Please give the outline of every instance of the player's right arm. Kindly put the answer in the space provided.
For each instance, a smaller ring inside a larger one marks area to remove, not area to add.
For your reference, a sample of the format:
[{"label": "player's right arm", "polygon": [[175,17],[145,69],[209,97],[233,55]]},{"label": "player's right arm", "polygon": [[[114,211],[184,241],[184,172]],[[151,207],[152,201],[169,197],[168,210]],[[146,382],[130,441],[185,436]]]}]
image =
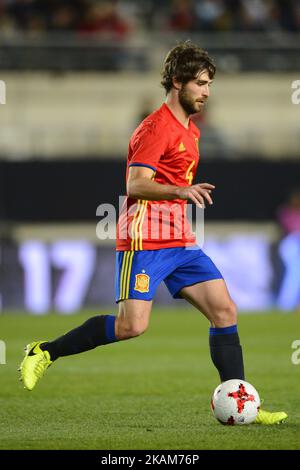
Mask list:
[{"label": "player's right arm", "polygon": [[166,185],[158,183],[153,180],[154,172],[151,168],[140,166],[130,166],[127,182],[127,193],[129,197],[134,199],[155,200],[172,200],[177,199],[190,200],[202,208],[205,206],[205,199],[209,204],[213,204],[210,193],[216,187],[207,183],[202,183],[184,187],[180,187],[173,185]]}]

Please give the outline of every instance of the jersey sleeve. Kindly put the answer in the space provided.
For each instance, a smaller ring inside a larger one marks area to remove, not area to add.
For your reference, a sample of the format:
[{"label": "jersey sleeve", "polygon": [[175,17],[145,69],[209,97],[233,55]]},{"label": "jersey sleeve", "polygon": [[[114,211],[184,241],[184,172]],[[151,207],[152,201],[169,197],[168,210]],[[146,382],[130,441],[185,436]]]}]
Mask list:
[{"label": "jersey sleeve", "polygon": [[161,156],[165,153],[167,146],[166,132],[163,127],[152,121],[144,121],[142,126],[133,138],[130,144],[129,160],[128,165],[129,167],[134,166],[146,166],[156,171]]}]

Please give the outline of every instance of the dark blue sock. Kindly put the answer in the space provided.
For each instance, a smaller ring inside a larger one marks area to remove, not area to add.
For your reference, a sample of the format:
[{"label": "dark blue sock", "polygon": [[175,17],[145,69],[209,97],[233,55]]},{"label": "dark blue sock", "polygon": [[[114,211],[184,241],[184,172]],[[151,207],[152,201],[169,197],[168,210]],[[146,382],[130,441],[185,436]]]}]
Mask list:
[{"label": "dark blue sock", "polygon": [[49,351],[51,360],[53,361],[60,357],[76,354],[93,349],[98,346],[104,345],[118,341],[115,335],[115,323],[116,317],[111,315],[99,315],[89,319],[78,327],[61,336],[53,341],[42,344],[40,349]]},{"label": "dark blue sock", "polygon": [[237,330],[237,325],[233,325],[225,328],[210,328],[210,335],[209,340],[211,357],[213,362],[219,373],[221,382],[232,379],[239,379],[244,380],[244,369],[242,349],[241,347]]}]

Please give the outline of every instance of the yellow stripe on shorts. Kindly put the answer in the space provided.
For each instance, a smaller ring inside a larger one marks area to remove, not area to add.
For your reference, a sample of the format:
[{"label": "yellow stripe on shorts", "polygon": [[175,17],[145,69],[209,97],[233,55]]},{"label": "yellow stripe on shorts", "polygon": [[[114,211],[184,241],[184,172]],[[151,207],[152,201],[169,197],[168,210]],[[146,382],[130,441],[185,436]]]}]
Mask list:
[{"label": "yellow stripe on shorts", "polygon": [[134,253],[134,251],[125,251],[124,254],[122,264],[120,280],[120,299],[125,300],[123,299],[127,299],[129,294],[130,278],[132,266],[132,261]]}]

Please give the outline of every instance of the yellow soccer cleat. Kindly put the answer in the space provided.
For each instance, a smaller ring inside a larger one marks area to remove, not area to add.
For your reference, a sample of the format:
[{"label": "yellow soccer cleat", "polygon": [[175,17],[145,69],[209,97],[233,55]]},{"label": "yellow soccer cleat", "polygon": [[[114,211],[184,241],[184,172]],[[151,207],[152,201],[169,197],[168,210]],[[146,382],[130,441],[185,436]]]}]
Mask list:
[{"label": "yellow soccer cleat", "polygon": [[254,424],[270,425],[279,424],[283,423],[287,418],[289,416],[284,412],[270,412],[260,409],[256,418],[254,422]]},{"label": "yellow soccer cleat", "polygon": [[22,362],[19,369],[21,373],[21,377],[20,379],[23,383],[25,388],[30,391],[34,388],[39,379],[43,376],[44,373],[47,369],[52,363],[49,352],[40,349],[40,345],[47,341],[39,341],[37,342],[33,342],[27,345],[25,349],[25,357]]}]

